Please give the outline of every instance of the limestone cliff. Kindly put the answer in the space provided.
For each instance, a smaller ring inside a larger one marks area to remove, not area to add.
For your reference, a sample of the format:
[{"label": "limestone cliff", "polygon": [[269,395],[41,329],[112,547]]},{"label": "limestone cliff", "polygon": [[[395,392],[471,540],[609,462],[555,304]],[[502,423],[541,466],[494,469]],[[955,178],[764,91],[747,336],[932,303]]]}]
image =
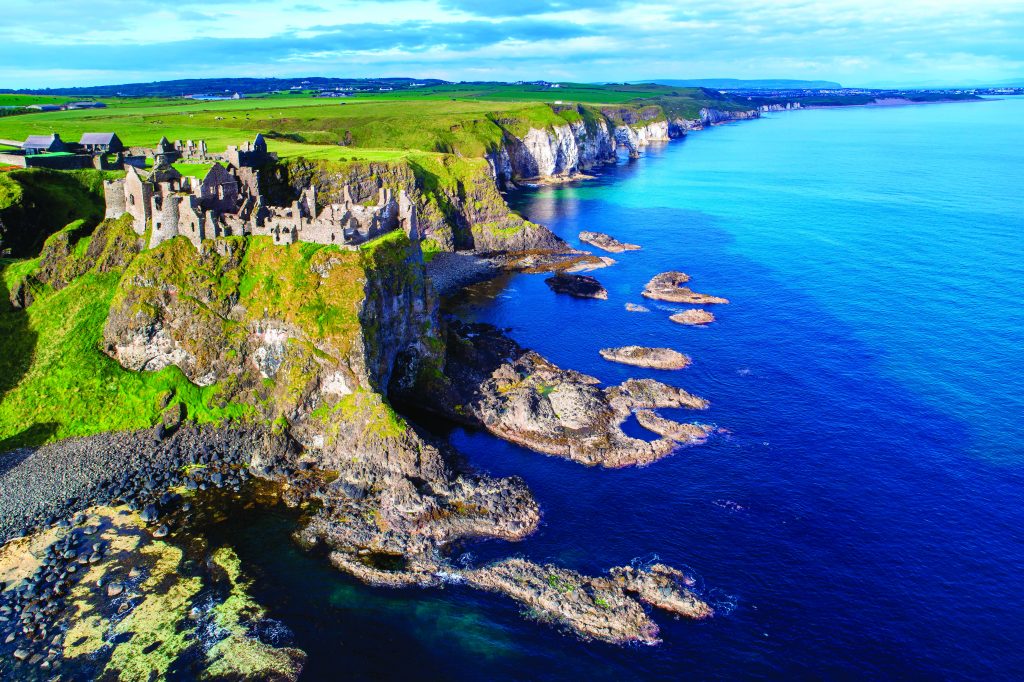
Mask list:
[{"label": "limestone cliff", "polygon": [[670,121],[668,132],[673,139],[685,136],[690,131],[703,129],[708,126],[716,125],[736,120],[747,120],[760,118],[761,113],[760,109],[743,110],[721,110],[713,108],[705,107],[700,110],[698,118],[689,119],[681,117],[675,117]]},{"label": "limestone cliff", "polygon": [[487,156],[494,176],[502,185],[512,182],[574,177],[596,166],[613,161],[621,148],[634,157],[642,148],[652,143],[669,140],[668,124],[659,107],[603,107],[554,105],[560,121],[542,128],[532,125],[526,126],[513,119],[503,119],[496,121],[503,129],[503,147]]}]

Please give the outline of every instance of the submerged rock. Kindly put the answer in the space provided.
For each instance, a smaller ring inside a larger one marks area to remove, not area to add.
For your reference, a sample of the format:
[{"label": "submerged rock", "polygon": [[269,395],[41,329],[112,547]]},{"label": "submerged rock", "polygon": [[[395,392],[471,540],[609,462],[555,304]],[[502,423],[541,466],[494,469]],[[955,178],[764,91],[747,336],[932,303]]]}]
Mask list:
[{"label": "submerged rock", "polygon": [[[60,668],[66,679],[165,679],[171,677],[252,680],[297,680],[306,659],[303,651],[262,642],[256,633],[266,613],[248,594],[251,583],[242,577],[238,559],[231,550],[221,547],[208,560],[226,573],[227,590],[213,588],[224,583],[219,577],[187,569],[184,551],[170,544],[152,541],[140,516],[125,507],[93,507],[86,512],[91,526],[99,528],[100,542],[86,541],[79,529],[55,526],[0,548],[0,574],[18,579],[21,591],[49,588],[33,597],[46,606],[32,613],[33,626],[23,639],[27,659],[14,665],[49,665]],[[79,562],[85,550],[104,551],[102,562]],[[6,669],[0,661],[0,678],[11,674],[20,679],[19,668]],[[27,615],[33,610],[28,600],[15,602]],[[40,647],[28,641],[44,642],[47,654],[32,652]]]},{"label": "submerged rock", "polygon": [[669,319],[673,322],[686,325],[694,326],[710,324],[715,321],[715,316],[709,311],[693,308],[672,315]]},{"label": "submerged rock", "polygon": [[600,355],[606,360],[640,367],[673,370],[685,368],[692,362],[687,355],[668,348],[633,346],[606,348],[599,351]]},{"label": "submerged rock", "polygon": [[548,272],[573,272],[588,271],[609,266],[615,263],[613,259],[602,256],[596,256],[588,252],[568,250],[569,251],[532,251],[507,253],[495,255],[492,260],[506,270],[533,274]]},{"label": "submerged rock", "polygon": [[621,242],[607,234],[598,232],[588,231],[579,232],[579,239],[583,242],[604,250],[609,252],[618,253],[625,251],[642,249],[639,245]]},{"label": "submerged rock", "polygon": [[684,286],[691,278],[685,273],[677,271],[669,271],[655,276],[646,285],[642,295],[647,298],[677,303],[700,304],[725,304],[729,302],[727,299],[695,292]]},{"label": "submerged rock", "polygon": [[630,312],[650,312],[650,309],[643,305],[630,302],[625,303],[625,309]]},{"label": "submerged rock", "polygon": [[544,281],[554,292],[573,296],[579,298],[589,298],[605,300],[608,296],[606,289],[595,278],[585,275],[575,275],[558,273],[554,276],[548,278]]}]

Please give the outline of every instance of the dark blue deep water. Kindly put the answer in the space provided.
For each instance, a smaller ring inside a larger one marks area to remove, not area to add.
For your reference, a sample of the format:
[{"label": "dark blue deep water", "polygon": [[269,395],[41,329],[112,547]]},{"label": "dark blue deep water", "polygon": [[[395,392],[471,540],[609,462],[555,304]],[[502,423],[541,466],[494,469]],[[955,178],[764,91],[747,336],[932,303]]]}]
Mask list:
[{"label": "dark blue deep water", "polygon": [[[233,537],[259,573],[265,596],[311,654],[307,678],[410,676],[483,679],[809,678],[1021,678],[1024,669],[1024,100],[920,106],[801,111],[715,128],[623,162],[583,185],[525,191],[509,198],[515,208],[575,244],[580,229],[604,231],[644,247],[595,274],[609,290],[608,301],[584,301],[553,295],[539,275],[518,275],[452,305],[459,316],[512,328],[511,336],[556,362],[614,383],[631,376],[655,376],[709,398],[713,407],[698,417],[730,432],[643,469],[598,470],[526,451],[480,433],[453,431],[449,439],[477,466],[496,475],[522,475],[542,506],[545,523],[536,535],[517,545],[493,542],[467,548],[475,562],[516,553],[590,572],[651,557],[694,570],[719,614],[707,622],[675,621],[655,612],[665,642],[657,647],[618,647],[584,642],[521,618],[510,601],[460,588],[397,592],[360,587],[282,541],[283,552],[266,557],[269,536],[286,533],[286,522],[268,518]],[[649,314],[626,312],[650,276],[671,268],[691,274],[693,289],[730,298],[709,328],[687,328],[668,321],[673,305],[654,304]],[[626,344],[670,346],[692,355],[694,364],[678,373],[641,370],[604,362],[597,349]]]}]

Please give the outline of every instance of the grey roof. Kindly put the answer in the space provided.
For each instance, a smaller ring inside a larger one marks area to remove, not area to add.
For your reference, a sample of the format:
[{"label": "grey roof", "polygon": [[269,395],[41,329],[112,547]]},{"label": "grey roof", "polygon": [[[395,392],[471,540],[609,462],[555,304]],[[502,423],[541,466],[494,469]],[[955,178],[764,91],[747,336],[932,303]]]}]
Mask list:
[{"label": "grey roof", "polygon": [[117,137],[115,133],[110,132],[108,133],[84,133],[81,138],[80,144],[85,145],[111,145]]},{"label": "grey roof", "polygon": [[23,147],[27,148],[31,147],[36,148],[48,148],[56,142],[58,142],[56,133],[49,135],[30,135],[24,142]]}]

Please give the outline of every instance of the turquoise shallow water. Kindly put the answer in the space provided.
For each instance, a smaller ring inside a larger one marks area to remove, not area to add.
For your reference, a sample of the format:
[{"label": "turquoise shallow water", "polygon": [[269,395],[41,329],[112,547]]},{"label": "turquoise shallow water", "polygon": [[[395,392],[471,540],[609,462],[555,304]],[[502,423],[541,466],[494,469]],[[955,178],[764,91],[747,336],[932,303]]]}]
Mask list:
[{"label": "turquoise shallow water", "polygon": [[[1024,352],[1024,99],[980,103],[792,112],[701,132],[613,167],[585,184],[525,191],[509,198],[517,209],[574,243],[581,228],[605,231],[645,248],[616,256],[618,265],[593,273],[609,288],[609,301],[583,301],[553,295],[538,275],[519,275],[463,299],[451,308],[463,318],[493,322],[556,362],[614,383],[631,376],[657,376],[711,399],[713,407],[700,417],[730,432],[646,468],[606,472],[531,453],[480,433],[455,430],[448,437],[474,464],[493,473],[523,475],[545,511],[538,534],[517,545],[486,543],[466,548],[469,563],[517,553],[591,572],[651,556],[693,570],[719,613],[707,623],[677,622],[657,614],[665,642],[651,649],[588,644],[520,618],[511,603],[464,589],[395,593],[359,587],[297,552],[262,555],[273,517],[231,532],[261,577],[265,596],[311,654],[308,679],[326,679],[341,669],[360,677],[463,677],[497,679],[824,677],[1018,678],[1024,674],[1024,638],[1018,623],[1024,606]],[[656,303],[646,315],[624,311],[652,275],[670,268],[689,272],[694,289],[730,298],[710,328],[686,328],[667,321],[674,307]],[[598,348],[631,343],[672,346],[693,356],[693,366],[675,374],[638,370],[602,361]]]}]

